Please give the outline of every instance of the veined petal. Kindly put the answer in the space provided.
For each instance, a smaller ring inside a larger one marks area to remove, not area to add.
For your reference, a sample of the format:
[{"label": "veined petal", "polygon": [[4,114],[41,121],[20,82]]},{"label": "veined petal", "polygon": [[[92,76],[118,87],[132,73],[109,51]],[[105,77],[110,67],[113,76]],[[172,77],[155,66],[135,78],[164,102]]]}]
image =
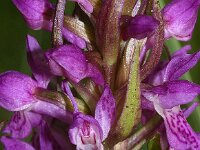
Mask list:
[{"label": "veined petal", "polygon": [[77,146],[77,149],[88,150],[86,149],[95,150],[101,150],[103,147],[101,143],[102,141],[103,133],[101,128],[98,122],[93,118],[89,116],[84,115],[80,113],[76,113],[74,117],[74,121],[69,130],[69,133],[70,141]]},{"label": "veined petal", "polygon": [[[72,45],[64,45],[56,49],[46,53],[46,55],[49,60],[49,64],[52,71],[55,75],[62,75],[66,76],[70,79],[76,82],[78,82],[85,77],[87,70],[87,64],[86,59],[82,51],[78,48]],[[51,61],[54,61],[57,66],[56,65],[52,65]],[[56,70],[60,70],[59,72]]]},{"label": "veined petal", "polygon": [[59,107],[54,104],[43,101],[39,101],[33,105],[31,109],[31,111],[36,113],[50,116],[59,120],[66,123],[70,124],[72,121],[73,116],[72,113]]},{"label": "veined petal", "polygon": [[164,82],[167,81],[172,80],[176,80],[178,79],[184,74],[192,68],[199,62],[200,58],[200,52],[196,52],[198,53],[188,54],[187,53],[184,55],[180,55],[173,58],[172,59],[168,64],[166,68],[165,73],[163,79],[164,77]]},{"label": "veined petal", "polygon": [[122,36],[124,40],[127,40],[131,38],[135,38],[139,40],[150,36],[154,33],[156,28],[158,27],[159,23],[160,22],[151,16],[143,15],[137,15],[137,16],[129,18],[128,21],[125,26],[122,32]]},{"label": "veined petal", "polygon": [[38,85],[33,79],[26,75],[18,72],[16,71],[10,71],[0,74],[0,106],[8,110],[13,111],[23,110],[25,109],[37,101],[34,96],[34,94],[35,90]]},{"label": "veined petal", "polygon": [[52,76],[50,73],[46,58],[45,59],[44,53],[41,48],[39,44],[35,38],[29,35],[28,34],[26,39],[27,41],[27,52],[28,62],[32,70],[34,77],[37,81],[40,86],[46,88],[48,85]]},{"label": "veined petal", "polygon": [[192,101],[200,92],[200,86],[198,85],[185,80],[176,80],[178,81],[173,81],[167,82],[162,85],[154,87],[148,92],[143,91],[143,93],[142,93],[144,97],[151,101],[154,101],[154,96],[157,96],[158,98],[158,102],[161,107],[165,109],[168,109],[179,105],[188,103]]},{"label": "veined petal", "polygon": [[154,86],[162,84],[167,81],[172,80],[176,80],[178,79],[184,74],[192,68],[199,62],[200,58],[200,52],[195,53],[191,54],[188,54],[188,52],[191,48],[191,46],[189,45],[187,45],[176,51],[172,54],[172,58],[170,62],[164,61],[159,63],[154,70],[148,77],[146,80],[146,82],[153,84]]},{"label": "veined petal", "polygon": [[103,131],[103,139],[101,140],[105,140],[107,137],[110,130],[112,124],[115,118],[115,100],[112,94],[111,89],[107,86],[106,86],[102,95],[100,98],[100,99],[97,104],[95,112],[95,118],[99,123]]},{"label": "veined petal", "polygon": [[32,128],[38,126],[40,124],[41,120],[41,115],[34,113],[24,110],[26,111],[19,111],[14,113],[9,123],[9,124],[6,125],[3,131],[3,133],[10,134],[8,135],[12,137],[13,138],[21,139],[25,138],[31,134]]},{"label": "veined petal", "polygon": [[20,112],[15,112],[12,117],[8,125],[6,125],[5,130],[4,128],[3,133],[6,133],[10,135],[11,137],[19,139],[22,139],[26,137],[30,134],[32,130],[32,126],[31,123],[27,117],[24,111],[18,111]]},{"label": "veined petal", "polygon": [[47,0],[13,0],[14,5],[16,6],[21,13],[25,19],[25,20],[30,28],[35,29],[39,29],[43,28],[46,24],[49,24],[49,21],[51,17],[51,13],[53,10],[53,5]]},{"label": "veined petal", "polygon": [[4,145],[4,148],[7,150],[35,150],[31,145],[25,142],[18,139],[6,137],[7,136],[3,136],[1,139],[1,141]]},{"label": "veined petal", "polygon": [[200,140],[196,133],[195,133],[187,122],[187,121],[184,116],[179,107],[174,107],[174,108],[169,110],[165,110],[164,113],[165,116],[164,121],[166,129],[168,140],[169,143],[171,148],[174,148],[178,150],[182,150],[191,149],[196,150],[200,149]]},{"label": "veined petal", "polygon": [[103,77],[101,73],[97,68],[87,61],[87,60],[84,54],[81,49],[72,45],[64,45],[56,49],[46,53],[46,55],[49,61],[49,64],[53,74],[56,75],[68,77],[68,79],[69,79],[77,83],[78,82],[83,79],[87,77],[91,77],[97,84],[103,85],[104,83]]},{"label": "veined petal", "polygon": [[46,122],[44,121],[42,121],[41,125],[40,123],[39,131],[39,135],[40,149],[43,150],[52,150],[57,149],[61,150],[61,149],[52,136],[48,126]]},{"label": "veined petal", "polygon": [[86,47],[86,43],[85,40],[78,36],[74,33],[70,31],[65,27],[64,27],[62,31],[63,37],[69,41],[69,42],[73,43],[73,44],[78,46],[79,48],[84,49]]},{"label": "veined petal", "polygon": [[166,33],[165,37],[170,37],[172,36],[179,40],[185,41],[189,41],[187,40],[191,39],[192,33],[197,19],[198,11],[200,5],[200,1],[198,0],[173,0],[172,2],[165,6],[162,12],[165,25]]}]

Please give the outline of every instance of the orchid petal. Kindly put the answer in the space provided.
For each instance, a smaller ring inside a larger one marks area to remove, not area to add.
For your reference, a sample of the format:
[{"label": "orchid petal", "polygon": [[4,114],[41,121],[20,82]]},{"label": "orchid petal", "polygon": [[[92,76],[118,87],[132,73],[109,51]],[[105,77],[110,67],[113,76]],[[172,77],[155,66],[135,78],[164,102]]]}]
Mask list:
[{"label": "orchid petal", "polygon": [[62,33],[64,38],[67,39],[67,40],[75,45],[77,45],[79,48],[84,49],[86,47],[86,43],[85,40],[78,36],[74,33],[70,31],[66,28],[63,28]]},{"label": "orchid petal", "polygon": [[184,74],[196,65],[200,59],[200,52],[196,52],[198,53],[188,54],[186,54],[181,56],[177,56],[172,59],[168,64],[166,68],[165,73],[163,79],[164,77],[164,81],[172,80],[176,80],[178,79]]},{"label": "orchid petal", "polygon": [[[55,75],[63,75],[63,74],[73,81],[78,82],[85,77],[87,70],[87,64],[86,59],[84,55],[80,49],[72,45],[64,45],[50,52],[47,52],[47,56],[49,59],[51,61],[53,60],[56,64],[57,62],[57,68],[56,66],[51,64],[51,62],[49,64],[52,71]],[[54,69],[60,69],[60,73],[56,70]]]},{"label": "orchid petal", "polygon": [[30,134],[32,130],[31,122],[30,122],[25,113],[26,112],[20,111],[19,112],[15,112],[12,117],[9,124],[7,125],[6,126],[4,130],[3,129],[3,133],[7,133],[8,134],[12,137],[15,138],[22,139],[30,135]]},{"label": "orchid petal", "polygon": [[40,126],[39,133],[40,131],[39,135],[40,149],[42,150],[46,149],[44,150],[49,150],[60,149],[59,145],[57,145],[57,144],[53,138],[50,131],[48,125],[44,122],[46,121],[43,121]]},{"label": "orchid petal", "polygon": [[27,108],[34,103],[38,101],[34,98],[34,94],[35,90],[38,85],[33,79],[26,75],[15,71],[10,71],[0,74],[0,106],[11,111],[14,111],[23,110]]},{"label": "orchid petal", "polygon": [[45,28],[46,25],[49,26],[49,19],[52,17],[48,15],[53,11],[53,5],[47,0],[13,0],[14,5],[17,7],[22,14],[29,27],[35,30],[38,29]]},{"label": "orchid petal", "polygon": [[100,99],[97,104],[95,112],[95,118],[99,123],[103,131],[103,140],[105,140],[108,135],[109,132],[112,124],[115,118],[115,100],[112,94],[111,89],[107,86],[106,86],[102,95],[100,98]]},{"label": "orchid petal", "polygon": [[46,55],[49,60],[49,64],[53,74],[67,77],[71,80],[77,83],[78,82],[83,79],[87,77],[91,77],[97,84],[103,85],[104,83],[103,77],[100,71],[98,71],[98,69],[87,61],[85,56],[81,49],[78,48],[72,45],[64,45],[56,49],[46,53]]},{"label": "orchid petal", "polygon": [[200,86],[193,83],[188,82],[190,81],[180,80],[181,81],[176,80],[178,81],[173,81],[167,82],[162,85],[154,87],[151,90],[151,92],[143,92],[143,96],[151,101],[153,101],[152,98],[153,96],[157,96],[159,100],[158,101],[159,104],[162,108],[167,109],[183,104],[185,104],[191,102],[200,92]]},{"label": "orchid petal", "polygon": [[195,102],[190,106],[183,112],[185,117],[186,117],[186,118],[190,116],[195,109],[199,106],[199,103],[197,102]]},{"label": "orchid petal", "polygon": [[27,50],[28,62],[32,70],[34,76],[40,86],[46,88],[48,85],[52,76],[49,71],[49,68],[47,64],[47,60],[45,58],[44,53],[43,53],[41,48],[39,44],[35,38],[29,35],[27,37]]},{"label": "orchid petal", "polygon": [[4,145],[4,148],[7,150],[23,150],[21,149],[26,150],[35,150],[31,145],[20,140],[19,139],[11,138],[3,136],[1,139],[1,141]]},{"label": "orchid petal", "polygon": [[144,38],[149,37],[154,33],[160,22],[151,16],[142,15],[138,15],[136,16],[131,18],[126,25],[126,26],[122,32],[122,36],[124,40],[128,40],[130,38],[135,38],[139,40]]},{"label": "orchid petal", "polygon": [[32,128],[38,126],[40,124],[41,120],[41,115],[34,113],[30,112],[32,111],[25,111],[27,110],[23,111],[15,112],[12,117],[10,121],[5,127],[3,131],[3,133],[9,134],[12,138],[16,138],[21,139],[25,138],[31,134]]},{"label": "orchid petal", "polygon": [[187,40],[191,39],[192,33],[197,19],[198,11],[200,5],[200,1],[198,0],[173,0],[172,2],[165,6],[162,13],[163,13],[163,17],[165,25],[166,31],[166,37],[170,37],[172,36],[179,40],[184,41],[189,41]]},{"label": "orchid petal", "polygon": [[150,83],[156,86],[157,85],[163,84],[165,82],[171,80],[176,80],[178,79],[189,70],[197,64],[200,58],[200,52],[195,53],[191,54],[187,54],[187,53],[191,48],[191,46],[190,45],[186,45],[172,54],[172,58],[170,62],[165,61],[161,62],[160,63],[148,77],[146,80],[146,82]]},{"label": "orchid petal", "polygon": [[92,13],[93,11],[93,7],[89,0],[72,0],[78,3],[82,8],[84,10],[89,13]]},{"label": "orchid petal", "polygon": [[196,150],[200,149],[200,140],[196,134],[192,129],[185,118],[179,107],[176,107],[170,110],[165,110],[164,113],[165,116],[164,121],[169,144],[170,144],[170,147],[180,150],[192,149]]},{"label": "orchid petal", "polygon": [[72,117],[73,117],[71,112],[69,112],[51,103],[50,103],[43,101],[39,101],[33,105],[31,109],[32,111],[33,112],[46,115],[50,116],[54,118],[56,118],[61,121],[68,123],[71,123],[72,121]]}]

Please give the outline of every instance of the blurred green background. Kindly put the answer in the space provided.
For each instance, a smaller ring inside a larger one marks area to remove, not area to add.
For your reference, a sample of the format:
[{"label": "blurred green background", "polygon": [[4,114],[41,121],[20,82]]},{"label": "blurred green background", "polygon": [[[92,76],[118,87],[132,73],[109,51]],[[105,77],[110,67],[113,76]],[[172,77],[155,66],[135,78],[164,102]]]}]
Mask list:
[{"label": "blurred green background", "polygon": [[[50,33],[43,31],[35,31],[28,29],[22,17],[10,0],[1,0],[0,3],[0,73],[9,70],[16,70],[30,75],[30,69],[26,61],[25,38],[27,34],[35,36],[44,50],[50,47]],[[188,42],[179,42],[172,40],[166,42],[169,47],[171,51],[177,50],[184,45],[191,44],[194,52],[200,50],[200,14],[199,14],[197,23],[194,31],[192,40]],[[200,63],[188,73],[183,77],[190,80],[196,83],[200,84]],[[192,126],[196,131],[200,131],[200,107],[188,119]],[[10,115],[11,114],[0,108],[0,121],[4,120],[8,120]],[[70,12],[69,7],[67,12]],[[1,145],[0,148],[1,150]]]}]

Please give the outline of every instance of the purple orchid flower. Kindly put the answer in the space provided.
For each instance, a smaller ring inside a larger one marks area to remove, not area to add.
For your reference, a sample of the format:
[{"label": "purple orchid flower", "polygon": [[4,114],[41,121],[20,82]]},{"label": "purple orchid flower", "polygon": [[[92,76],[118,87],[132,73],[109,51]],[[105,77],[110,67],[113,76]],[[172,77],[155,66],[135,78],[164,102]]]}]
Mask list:
[{"label": "purple orchid flower", "polygon": [[[199,85],[182,80],[178,80],[181,76],[194,66],[200,59],[200,52],[192,54],[187,54],[187,52],[191,47],[187,46],[172,54],[172,60],[168,63],[163,63],[159,66],[155,70],[149,77],[149,79],[152,78],[151,82],[146,81],[146,82],[155,85],[152,88],[142,91],[142,95],[148,100],[152,102],[156,111],[163,117],[166,130],[167,137],[171,148],[182,149],[199,149],[200,145],[200,141],[198,136],[192,129],[186,120],[182,110],[180,109],[180,105],[192,102],[195,97],[200,93],[200,87]],[[152,109],[152,105],[145,107],[151,109]]]},{"label": "purple orchid flower", "polygon": [[82,50],[77,47],[73,45],[64,45],[47,52],[46,53],[46,57],[47,57],[49,61],[49,65],[51,69],[53,75],[64,76],[76,83],[83,79],[87,77],[91,78],[96,84],[104,86],[104,80],[102,75],[100,71],[86,59],[85,55]]},{"label": "purple orchid flower", "polygon": [[[9,135],[9,137],[4,136],[0,139],[4,145],[6,149],[9,149],[15,145],[19,145],[19,148],[24,148],[25,150],[32,149],[31,144],[29,147],[28,143],[24,143],[23,139],[27,137],[31,134],[33,128],[40,128],[40,146],[46,144],[50,144],[48,150],[55,149],[51,147],[51,141],[47,142],[48,140],[43,136],[42,132],[44,127],[43,126],[43,118],[47,115],[65,122],[70,123],[72,120],[72,114],[63,109],[58,106],[51,103],[45,101],[41,101],[37,96],[37,88],[47,88],[49,82],[52,76],[48,70],[48,67],[42,51],[37,41],[31,36],[27,36],[28,60],[29,64],[33,70],[34,79],[24,74],[20,73],[16,71],[10,71],[0,74],[0,106],[10,111],[15,111],[10,121],[3,130],[3,133]],[[63,146],[67,144],[66,143],[61,145]]]},{"label": "purple orchid flower", "polygon": [[65,82],[63,85],[64,90],[67,94],[71,100],[74,105],[74,120],[69,130],[69,135],[71,142],[77,146],[77,149],[81,149],[85,150],[88,149],[94,149],[92,150],[99,149],[103,149],[103,147],[102,143],[107,137],[115,117],[115,101],[110,89],[108,86],[106,86],[103,93],[100,98],[100,99],[97,104],[95,112],[95,117],[89,116],[83,114],[78,111],[77,105],[68,85]]},{"label": "purple orchid flower", "polygon": [[[34,127],[36,127],[40,122],[42,117],[40,114],[48,115],[59,119],[65,121],[72,119],[71,114],[62,109],[57,106],[47,102],[38,100],[36,96],[37,88],[46,88],[50,80],[51,76],[48,71],[46,73],[44,68],[43,70],[39,64],[44,64],[45,61],[41,61],[41,57],[37,57],[40,53],[40,49],[39,45],[33,37],[29,36],[27,38],[27,43],[29,59],[29,63],[33,71],[34,76],[35,80],[28,76],[24,74],[20,73],[16,71],[10,71],[0,74],[0,106],[10,111],[14,111],[15,112],[9,124],[4,128],[3,133],[9,134],[12,138],[23,139],[29,135]],[[13,139],[7,140],[10,141],[16,141]],[[40,67],[36,68],[36,65],[39,65]],[[5,139],[3,143],[6,145]],[[46,107],[46,109],[42,108]]]},{"label": "purple orchid flower", "polygon": [[[52,30],[53,20],[53,13],[55,6],[48,1],[50,0],[13,0],[14,5],[16,6],[23,16],[29,27],[34,30],[44,29],[45,30],[50,31]],[[67,28],[63,27],[62,32],[65,39],[81,48],[85,48],[86,45],[84,40],[69,30]],[[92,7],[90,3],[86,0],[87,1],[77,1],[83,6],[90,12],[92,11]]]},{"label": "purple orchid flower", "polygon": [[[42,88],[46,89],[49,82],[52,76],[47,70],[48,67],[46,63],[45,58],[40,57],[36,57],[39,55],[43,55],[43,53],[40,48],[38,43],[37,42],[33,37],[29,36],[27,36],[28,60],[29,63],[33,71],[33,73],[35,80],[28,76],[24,74],[20,73],[16,71],[9,71],[1,74],[0,77],[0,106],[10,111],[21,111],[29,109],[30,110],[47,114],[52,115],[54,116],[52,117],[62,117],[59,119],[65,120],[66,115],[65,110],[62,109],[57,106],[47,102],[38,100],[36,94],[37,96],[37,90],[38,88]],[[45,105],[48,109],[43,109]],[[49,108],[52,111],[48,111]],[[58,113],[56,113],[52,112],[54,111]]]},{"label": "purple orchid flower", "polygon": [[197,19],[198,11],[200,5],[200,1],[198,0],[173,0],[167,5],[166,5],[162,11],[164,21],[165,25],[165,37],[167,38],[174,37],[179,40],[184,41],[189,41],[187,40],[191,39],[193,30]]}]

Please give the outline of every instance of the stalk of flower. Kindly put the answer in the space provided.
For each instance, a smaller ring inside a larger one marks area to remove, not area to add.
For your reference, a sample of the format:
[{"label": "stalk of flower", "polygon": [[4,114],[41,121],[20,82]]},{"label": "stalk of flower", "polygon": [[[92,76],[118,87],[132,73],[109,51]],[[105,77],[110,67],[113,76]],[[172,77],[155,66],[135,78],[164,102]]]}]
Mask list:
[{"label": "stalk of flower", "polygon": [[[195,109],[198,105],[197,101],[185,109],[181,109],[180,105],[191,103],[195,97],[200,94],[200,85],[179,78],[197,64],[200,58],[200,52],[188,54],[190,46],[186,46],[171,55],[169,61],[160,61],[163,50],[164,40],[174,37],[178,40],[186,41],[191,38],[200,4],[200,0],[173,0],[161,10],[158,0],[133,1],[127,0],[110,0],[106,1],[92,0],[76,0],[79,6],[75,7],[73,15],[69,16],[64,14],[66,0],[57,0],[56,5],[47,0],[12,0],[19,10],[30,28],[35,30],[42,29],[52,32],[52,47],[43,52],[36,39],[29,35],[27,37],[27,59],[32,71],[32,77],[16,71],[10,71],[0,74],[0,106],[14,113],[9,122],[4,122],[1,128],[1,141],[6,149],[23,149],[27,150],[40,149],[54,150],[75,149],[125,149],[140,148],[145,143],[153,141],[155,136],[162,149],[199,149],[200,145],[199,136],[190,126],[186,119]],[[30,142],[25,141],[26,137],[31,137]]]}]

